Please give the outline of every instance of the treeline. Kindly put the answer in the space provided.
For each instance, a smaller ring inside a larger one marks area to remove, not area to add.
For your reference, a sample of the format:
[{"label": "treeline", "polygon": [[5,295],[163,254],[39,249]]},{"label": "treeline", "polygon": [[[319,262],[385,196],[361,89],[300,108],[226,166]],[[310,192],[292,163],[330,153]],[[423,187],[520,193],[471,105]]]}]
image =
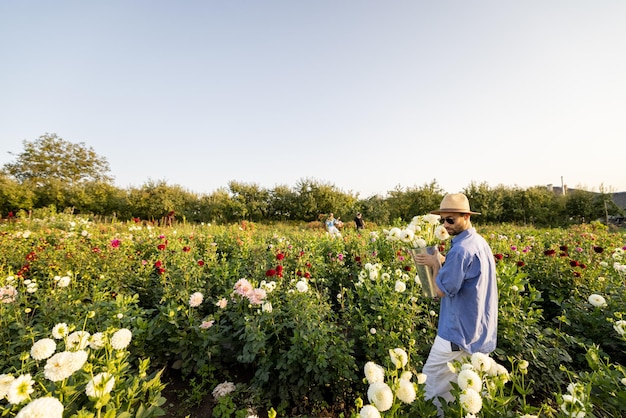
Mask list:
[{"label": "treeline", "polygon": [[[216,223],[284,221],[310,222],[319,220],[331,212],[351,225],[356,212],[361,212],[367,222],[383,225],[409,221],[413,216],[424,214],[437,207],[446,192],[434,181],[419,187],[411,187],[389,191],[386,196],[373,196],[363,199],[354,194],[344,192],[333,184],[307,179],[300,180],[294,187],[280,186],[269,189],[253,184],[234,181],[210,194],[195,194],[178,185],[169,185],[163,181],[149,181],[137,188],[121,189],[105,181],[95,181],[72,184],[56,179],[48,179],[43,185],[17,181],[6,175],[0,175],[0,212],[3,218],[14,216],[26,216],[34,209],[52,208],[58,212],[67,211],[78,214],[86,214],[102,220],[130,220],[134,218],[152,222],[184,221],[192,223]],[[611,194],[574,190],[562,194],[542,185],[526,189],[472,183],[463,190],[470,200],[472,209],[483,214],[476,221],[482,223],[510,223],[554,227],[606,218],[622,212],[613,202]]]},{"label": "treeline", "polygon": [[[409,221],[413,216],[425,214],[438,207],[445,193],[434,180],[420,187],[398,188],[388,192],[386,196],[373,196],[363,199],[356,194],[344,192],[333,184],[303,178],[293,187],[282,185],[267,189],[255,184],[234,181],[210,194],[198,195],[178,185],[169,185],[163,181],[149,181],[139,188],[122,189],[114,186],[109,171],[108,161],[83,143],[68,142],[54,134],[45,134],[32,141],[23,140],[24,150],[15,156],[15,161],[5,164],[0,172],[0,215],[4,218],[16,216],[27,216],[34,210],[42,209],[85,214],[104,220],[125,220],[136,219],[153,222],[234,223],[245,220],[255,222],[284,221],[311,222],[323,219],[329,212],[351,224],[356,213],[361,212],[366,222],[387,225]],[[613,201],[611,194],[589,192],[581,190],[557,193],[552,187],[539,186],[523,189],[472,183],[462,191],[469,197],[472,209],[482,213],[478,223],[510,223],[541,226],[560,226],[607,218],[621,213]]]}]

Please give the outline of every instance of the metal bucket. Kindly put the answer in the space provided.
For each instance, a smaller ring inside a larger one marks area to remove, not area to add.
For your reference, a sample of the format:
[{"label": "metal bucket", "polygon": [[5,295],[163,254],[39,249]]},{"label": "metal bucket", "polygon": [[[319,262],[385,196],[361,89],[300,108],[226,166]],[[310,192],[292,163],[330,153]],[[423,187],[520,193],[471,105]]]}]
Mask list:
[{"label": "metal bucket", "polygon": [[414,261],[417,271],[417,275],[420,281],[423,295],[432,298],[437,297],[436,291],[435,276],[430,266],[421,265],[416,262],[415,257],[419,254],[427,253],[432,255],[439,251],[437,249],[435,246],[428,247],[408,249]]}]

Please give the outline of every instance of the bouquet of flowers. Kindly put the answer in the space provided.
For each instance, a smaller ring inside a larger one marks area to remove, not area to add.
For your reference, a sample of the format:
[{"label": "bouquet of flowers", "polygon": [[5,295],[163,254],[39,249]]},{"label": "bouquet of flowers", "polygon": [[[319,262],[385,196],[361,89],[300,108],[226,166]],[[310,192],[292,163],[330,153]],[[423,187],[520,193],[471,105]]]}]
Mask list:
[{"label": "bouquet of flowers", "polygon": [[415,216],[407,226],[403,229],[396,227],[383,231],[386,236],[387,240],[394,241],[400,241],[407,244],[412,248],[425,248],[431,246],[436,246],[450,237],[443,225],[440,224],[440,216],[433,214],[427,214],[420,216]]},{"label": "bouquet of flowers", "polygon": [[396,227],[389,230],[383,231],[388,241],[399,241],[408,245],[408,250],[415,262],[417,272],[417,276],[422,287],[422,291],[424,295],[431,298],[436,296],[436,287],[434,274],[431,268],[417,263],[415,259],[416,255],[420,253],[426,253],[433,254],[438,251],[438,245],[450,237],[446,229],[440,223],[440,216],[433,214],[428,214],[420,216],[414,216],[408,226],[402,229]]}]

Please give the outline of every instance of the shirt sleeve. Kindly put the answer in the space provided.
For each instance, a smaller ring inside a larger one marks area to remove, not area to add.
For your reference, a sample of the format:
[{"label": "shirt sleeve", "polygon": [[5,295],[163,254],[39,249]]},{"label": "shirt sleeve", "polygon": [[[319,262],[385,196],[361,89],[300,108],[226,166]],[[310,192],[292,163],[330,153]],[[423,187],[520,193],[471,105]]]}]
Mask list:
[{"label": "shirt sleeve", "polygon": [[444,294],[449,297],[456,295],[459,291],[463,283],[463,280],[465,276],[464,258],[463,254],[458,251],[451,250],[446,256],[446,260],[437,275],[436,280],[437,285]]}]

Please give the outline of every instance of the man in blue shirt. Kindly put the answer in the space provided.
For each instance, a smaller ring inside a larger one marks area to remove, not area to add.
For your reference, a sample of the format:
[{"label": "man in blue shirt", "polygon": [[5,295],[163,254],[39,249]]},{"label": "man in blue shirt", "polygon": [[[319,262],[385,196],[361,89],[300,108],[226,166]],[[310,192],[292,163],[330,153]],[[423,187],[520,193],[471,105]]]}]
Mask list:
[{"label": "man in blue shirt", "polygon": [[448,363],[478,352],[488,354],[495,350],[497,337],[498,307],[498,296],[495,261],[491,248],[483,237],[477,233],[470,220],[471,215],[480,214],[470,210],[469,201],[463,193],[445,195],[438,210],[430,212],[441,216],[441,222],[452,237],[451,246],[445,257],[438,253],[433,255],[419,254],[416,259],[417,263],[431,266],[436,277],[436,293],[441,299],[438,329],[438,333],[422,371],[427,377],[425,391],[425,399],[432,399],[439,406],[438,397],[442,397],[448,402],[452,400],[450,381],[456,381],[457,375],[448,368]]}]

